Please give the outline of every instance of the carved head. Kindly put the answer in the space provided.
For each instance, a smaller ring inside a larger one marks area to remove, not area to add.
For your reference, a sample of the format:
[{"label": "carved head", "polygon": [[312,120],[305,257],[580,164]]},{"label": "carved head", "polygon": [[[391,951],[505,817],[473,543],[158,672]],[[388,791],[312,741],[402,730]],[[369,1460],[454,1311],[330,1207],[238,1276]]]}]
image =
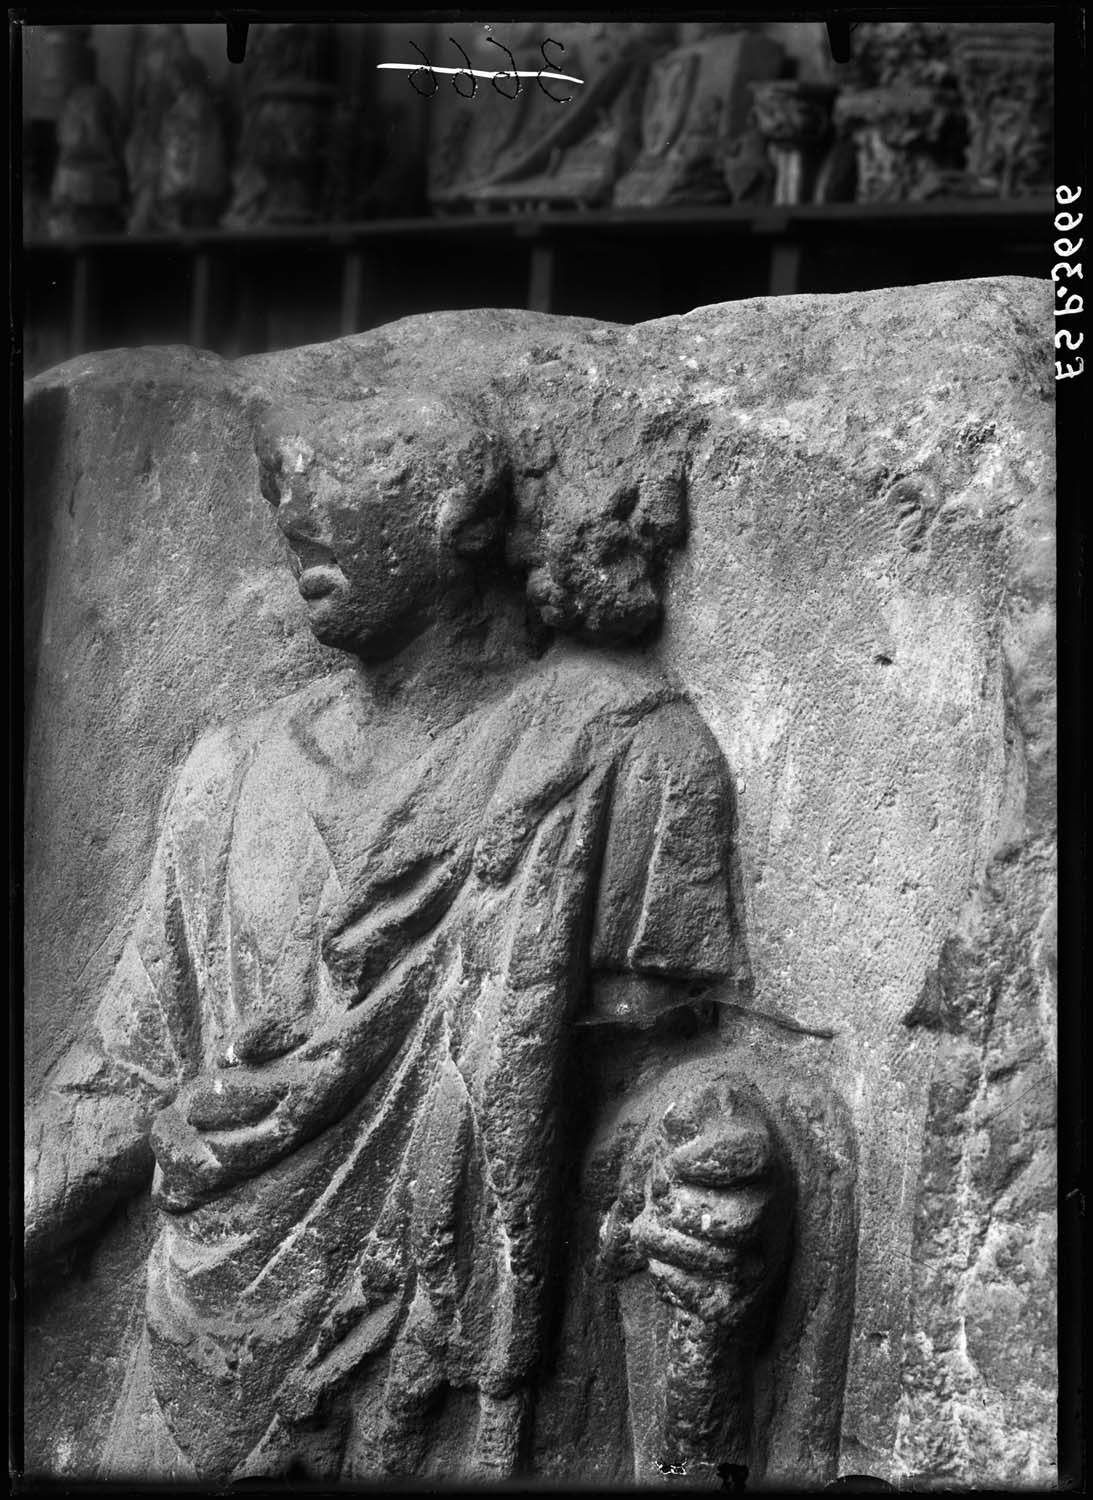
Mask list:
[{"label": "carved head", "polygon": [[500,535],[508,481],[499,441],[468,416],[432,396],[409,392],[367,401],[304,405],[270,411],[259,426],[256,443],[263,495],[274,506],[314,634],[323,643],[373,659],[388,655],[433,622],[438,604],[465,578],[471,565]]},{"label": "carved head", "polygon": [[523,590],[533,622],[597,644],[644,636],[659,621],[661,582],[668,555],[685,533],[683,464],[664,419],[590,418],[575,392],[553,409],[559,424],[510,425],[504,433],[480,411],[428,392],[399,391],[354,401],[308,402],[270,410],[261,421],[256,440],[263,494],[274,507],[316,638],[372,660],[390,655],[436,619],[439,605],[485,577]]}]

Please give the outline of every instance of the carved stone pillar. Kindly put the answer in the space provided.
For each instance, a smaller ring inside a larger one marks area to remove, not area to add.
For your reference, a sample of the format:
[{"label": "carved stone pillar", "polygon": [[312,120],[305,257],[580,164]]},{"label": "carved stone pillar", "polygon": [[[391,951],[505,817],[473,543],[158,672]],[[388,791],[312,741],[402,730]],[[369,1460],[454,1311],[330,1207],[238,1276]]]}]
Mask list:
[{"label": "carved stone pillar", "polygon": [[753,86],[754,112],[758,128],[766,141],[775,167],[774,203],[788,205],[813,202],[821,168],[832,138],[832,107],[837,91],[834,85],[793,81],[777,81]]}]

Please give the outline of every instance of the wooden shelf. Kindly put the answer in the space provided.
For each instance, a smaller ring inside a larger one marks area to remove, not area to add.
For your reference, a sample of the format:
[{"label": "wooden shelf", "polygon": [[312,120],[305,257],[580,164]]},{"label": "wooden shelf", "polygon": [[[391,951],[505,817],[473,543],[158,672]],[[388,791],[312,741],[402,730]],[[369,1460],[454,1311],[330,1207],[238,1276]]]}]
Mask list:
[{"label": "wooden shelf", "polygon": [[985,229],[989,224],[1022,225],[1051,219],[1055,205],[1050,197],[1006,200],[988,199],[930,200],[919,203],[791,205],[707,205],[652,209],[596,209],[553,211],[490,211],[298,226],[290,225],[244,229],[213,228],[165,233],[130,234],[123,232],[62,238],[32,237],[25,241],[26,252],[80,253],[87,250],[123,247],[190,249],[315,243],[337,247],[371,239],[417,238],[523,238],[588,230],[655,233],[690,232],[699,227],[715,227],[725,232],[777,234],[828,226],[906,227],[908,221],[964,223]]},{"label": "wooden shelf", "polygon": [[699,205],[661,209],[507,210],[254,229],[213,228],[169,234],[111,234],[25,241],[27,364],[31,371],[93,349],[145,342],[183,342],[233,355],[345,335],[412,313],[451,307],[522,306],[539,311],[577,312],[611,321],[635,321],[734,297],[822,290],[849,290],[921,280],[1012,273],[1044,275],[1049,263],[1053,201],[1049,197],[1012,200],[972,199],[883,204],[777,205]]}]

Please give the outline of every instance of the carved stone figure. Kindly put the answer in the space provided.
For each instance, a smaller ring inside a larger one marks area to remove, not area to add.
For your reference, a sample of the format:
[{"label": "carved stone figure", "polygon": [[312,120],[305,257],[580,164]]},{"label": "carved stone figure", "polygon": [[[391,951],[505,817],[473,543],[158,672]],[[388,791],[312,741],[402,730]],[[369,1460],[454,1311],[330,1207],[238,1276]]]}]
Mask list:
[{"label": "carved stone figure", "polygon": [[163,225],[169,230],[209,226],[216,223],[226,195],[228,181],[222,124],[217,104],[202,82],[194,81],[180,94],[168,111],[163,124],[163,153],[158,197]]},{"label": "carved stone figure", "polygon": [[206,227],[216,222],[227,191],[227,171],[223,125],[201,64],[191,52],[181,23],[159,23],[141,28],[134,86],[133,124],[126,149],[131,191],[128,227],[134,232]]},{"label": "carved stone figure", "polygon": [[1006,197],[1050,192],[1052,187],[1053,87],[1052,32],[1047,25],[1013,23],[994,25],[979,23],[952,26],[954,64],[968,121],[969,135],[967,157],[968,187],[972,193]]},{"label": "carved stone figure", "polygon": [[119,110],[109,90],[97,82],[80,83],[66,98],[58,124],[58,155],[51,188],[48,221],[49,234],[58,237],[86,233],[107,232],[122,228],[126,182],[122,150],[122,130]]},{"label": "carved stone figure", "polygon": [[[506,1477],[518,1470],[550,1301],[558,1175],[571,1124],[561,1111],[572,1025],[584,1018],[640,1034],[660,1021],[661,1064],[675,1060],[670,1109],[662,1097],[633,1160],[653,1175],[645,1210],[630,1186],[610,1213],[611,1264],[647,1273],[672,1315],[665,1357],[666,1409],[659,1464],[717,1467],[750,1451],[750,1348],[766,1327],[786,1258],[793,1189],[760,1102],[740,1112],[708,1045],[710,988],[743,972],[730,901],[731,792],[720,755],[696,713],[666,683],[589,649],[646,634],[659,617],[657,581],[685,522],[680,444],[665,427],[653,468],[552,451],[542,431],[506,442],[474,416],[424,392],[269,412],[258,435],[263,490],[285,535],[315,637],[358,658],[359,665],[198,746],[175,787],[138,922],[97,1015],[97,1040],[65,1058],[32,1134],[26,1245],[34,1260],[88,1231],[119,1197],[150,1187],[163,1225],[149,1264],[145,1334],[133,1356],[102,1472],[220,1479],[303,1468],[318,1475],[422,1474],[455,1458],[466,1475]],[[502,558],[520,570],[540,625],[577,637],[538,655]]]},{"label": "carved stone figure", "polygon": [[776,76],[783,62],[783,49],[774,41],[751,31],[720,31],[688,42],[658,59],[650,69],[642,110],[642,149],[635,163],[615,187],[614,202],[621,206],[656,206],[682,202],[718,202],[726,199],[726,185],[719,158],[744,131],[750,103],[749,85]]},{"label": "carved stone figure", "polygon": [[253,28],[247,51],[243,126],[230,204],[222,222],[232,228],[278,223],[304,223],[316,220],[324,201],[327,158],[336,92],[333,80],[333,34],[328,24],[298,23],[264,23]]}]

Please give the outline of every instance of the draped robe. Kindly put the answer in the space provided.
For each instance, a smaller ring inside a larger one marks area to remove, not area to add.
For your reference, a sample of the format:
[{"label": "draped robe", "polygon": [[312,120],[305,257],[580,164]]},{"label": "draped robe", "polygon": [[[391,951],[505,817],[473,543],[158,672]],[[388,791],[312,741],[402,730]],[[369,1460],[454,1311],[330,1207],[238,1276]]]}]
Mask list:
[{"label": "draped robe", "polygon": [[555,1277],[552,1250],[571,1031],[599,980],[631,974],[699,988],[732,971],[736,960],[728,877],[729,790],[721,753],[696,712],[665,685],[600,654],[571,647],[551,653],[513,688],[442,733],[427,752],[375,784],[338,762],[315,725],[337,718],[355,683],[350,673],[316,684],[240,727],[214,733],[191,754],[171,798],[141,911],[98,1013],[96,1046],[73,1056],[54,1083],[54,1107],[82,1112],[81,1130],[121,1098],[135,1120],[168,1107],[185,1081],[221,1066],[240,1036],[268,1027],[291,1057],[325,1021],[352,1014],[364,1043],[352,1086],[322,1129],[282,1159],[181,1212],[162,1213],[148,1268],[146,1320],[102,1463],[103,1474],[219,1477],[281,1471],[294,1452],[328,1477],[430,1471],[429,1414],[448,1393],[459,1436],[444,1439],[466,1455],[465,1473],[504,1476],[516,1467],[522,1414],[543,1353],[542,1331]]}]

